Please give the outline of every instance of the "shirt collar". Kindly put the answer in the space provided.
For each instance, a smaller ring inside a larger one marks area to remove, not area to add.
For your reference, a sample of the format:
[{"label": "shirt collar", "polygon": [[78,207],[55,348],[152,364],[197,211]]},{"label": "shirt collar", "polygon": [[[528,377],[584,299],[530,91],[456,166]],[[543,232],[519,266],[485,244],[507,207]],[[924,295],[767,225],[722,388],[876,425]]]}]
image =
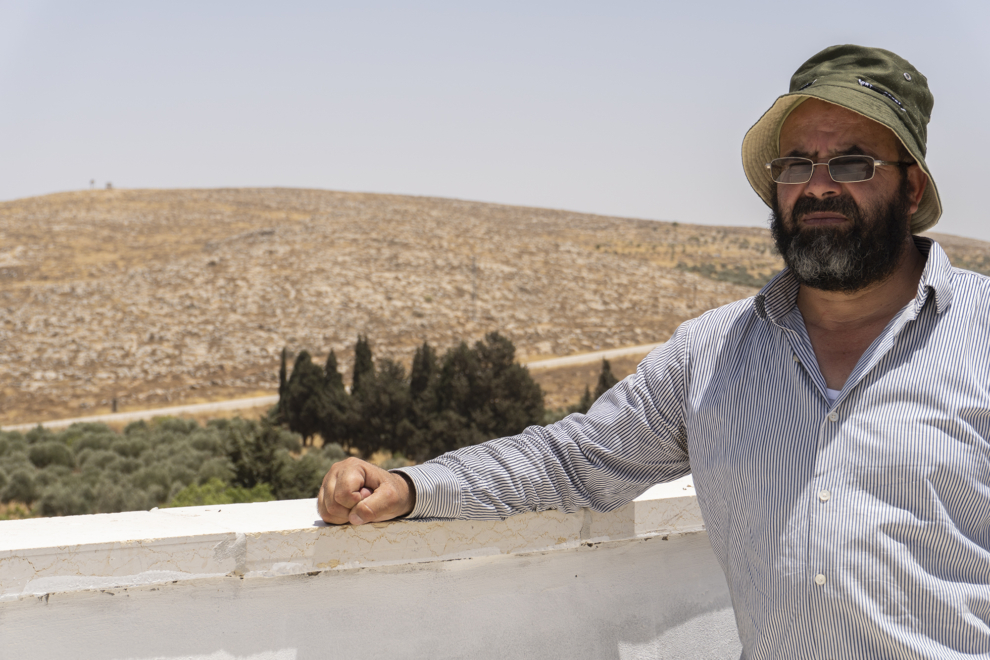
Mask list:
[{"label": "shirt collar", "polygon": [[[930,292],[934,292],[936,309],[940,315],[952,302],[951,264],[941,247],[931,237],[913,236],[914,243],[926,261],[919,283],[916,298],[916,307],[919,311],[927,300]],[[780,324],[784,316],[790,313],[795,306],[800,285],[789,268],[785,268],[768,282],[754,298],[755,311],[760,318]]]},{"label": "shirt collar", "polygon": [[919,310],[925,304],[930,291],[934,292],[937,312],[941,314],[950,306],[953,296],[951,272],[952,267],[947,256],[941,246],[931,238],[919,236],[913,236],[914,241],[922,255],[926,257],[926,264],[919,282],[918,291],[916,298]]}]

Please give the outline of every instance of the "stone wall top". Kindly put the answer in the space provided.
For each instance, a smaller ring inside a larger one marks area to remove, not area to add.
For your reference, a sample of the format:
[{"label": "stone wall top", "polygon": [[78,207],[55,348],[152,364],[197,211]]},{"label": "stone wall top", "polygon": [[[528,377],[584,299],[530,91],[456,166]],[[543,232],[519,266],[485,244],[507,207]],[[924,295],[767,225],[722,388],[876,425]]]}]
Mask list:
[{"label": "stone wall top", "polygon": [[671,483],[655,486],[627,506],[606,514],[585,510],[572,514],[550,511],[515,516],[502,521],[399,521],[358,526],[326,526],[317,516],[314,499],[261,503],[163,509],[149,511],[0,522],[0,600],[13,600],[58,592],[83,591],[156,584],[233,575],[251,579],[366,567],[455,560],[472,557],[544,552],[574,548],[581,545],[702,531],[703,525],[690,476]]}]

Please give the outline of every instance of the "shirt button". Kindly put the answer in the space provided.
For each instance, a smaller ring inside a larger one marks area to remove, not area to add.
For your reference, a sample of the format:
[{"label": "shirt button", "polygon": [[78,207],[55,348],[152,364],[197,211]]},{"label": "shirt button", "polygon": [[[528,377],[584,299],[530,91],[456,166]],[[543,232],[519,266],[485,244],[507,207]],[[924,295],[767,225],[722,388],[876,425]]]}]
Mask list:
[{"label": "shirt button", "polygon": [[839,418],[839,414],[835,411],[833,411],[828,414],[828,419],[829,421],[834,422],[838,420]]},{"label": "shirt button", "polygon": [[819,586],[824,586],[826,583],[826,578],[824,574],[817,574],[814,579],[815,583]]},{"label": "shirt button", "polygon": [[794,362],[800,362],[800,360],[799,358],[795,353],[792,357]]},{"label": "shirt button", "polygon": [[822,489],[818,493],[818,497],[820,501],[825,502],[830,499],[830,491]]}]

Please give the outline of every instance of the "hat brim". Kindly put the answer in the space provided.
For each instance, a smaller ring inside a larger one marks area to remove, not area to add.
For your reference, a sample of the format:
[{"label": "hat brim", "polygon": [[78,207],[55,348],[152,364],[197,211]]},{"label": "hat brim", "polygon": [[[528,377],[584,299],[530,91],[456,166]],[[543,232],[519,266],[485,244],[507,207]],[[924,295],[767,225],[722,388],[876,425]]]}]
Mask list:
[{"label": "hat brim", "polygon": [[767,205],[771,206],[773,182],[766,164],[779,156],[779,139],[780,129],[787,116],[804,100],[814,98],[843,107],[885,126],[895,134],[929,179],[917,210],[911,218],[911,231],[915,234],[923,232],[936,224],[941,214],[941,204],[936,185],[927,165],[923,153],[906,132],[894,111],[883,101],[866,96],[858,90],[841,85],[829,84],[797,93],[789,93],[778,98],[773,105],[747,133],[743,140],[742,151],[743,167],[750,184]]}]

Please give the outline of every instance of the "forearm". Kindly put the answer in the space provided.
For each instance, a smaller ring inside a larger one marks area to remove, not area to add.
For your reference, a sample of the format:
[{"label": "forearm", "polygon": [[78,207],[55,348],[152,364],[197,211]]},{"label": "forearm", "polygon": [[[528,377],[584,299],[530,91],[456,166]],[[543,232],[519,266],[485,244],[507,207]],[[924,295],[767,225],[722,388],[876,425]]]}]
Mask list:
[{"label": "forearm", "polygon": [[[419,498],[411,517],[495,519],[522,512],[550,509],[572,512],[586,506],[598,510],[612,510],[632,500],[652,484],[677,478],[690,471],[683,441],[683,414],[679,395],[678,364],[672,364],[673,346],[667,355],[659,355],[600,399],[587,415],[573,415],[550,427],[531,427],[519,435],[500,439],[451,452],[418,467],[402,469],[415,483]],[[657,386],[666,394],[657,399]]]}]

